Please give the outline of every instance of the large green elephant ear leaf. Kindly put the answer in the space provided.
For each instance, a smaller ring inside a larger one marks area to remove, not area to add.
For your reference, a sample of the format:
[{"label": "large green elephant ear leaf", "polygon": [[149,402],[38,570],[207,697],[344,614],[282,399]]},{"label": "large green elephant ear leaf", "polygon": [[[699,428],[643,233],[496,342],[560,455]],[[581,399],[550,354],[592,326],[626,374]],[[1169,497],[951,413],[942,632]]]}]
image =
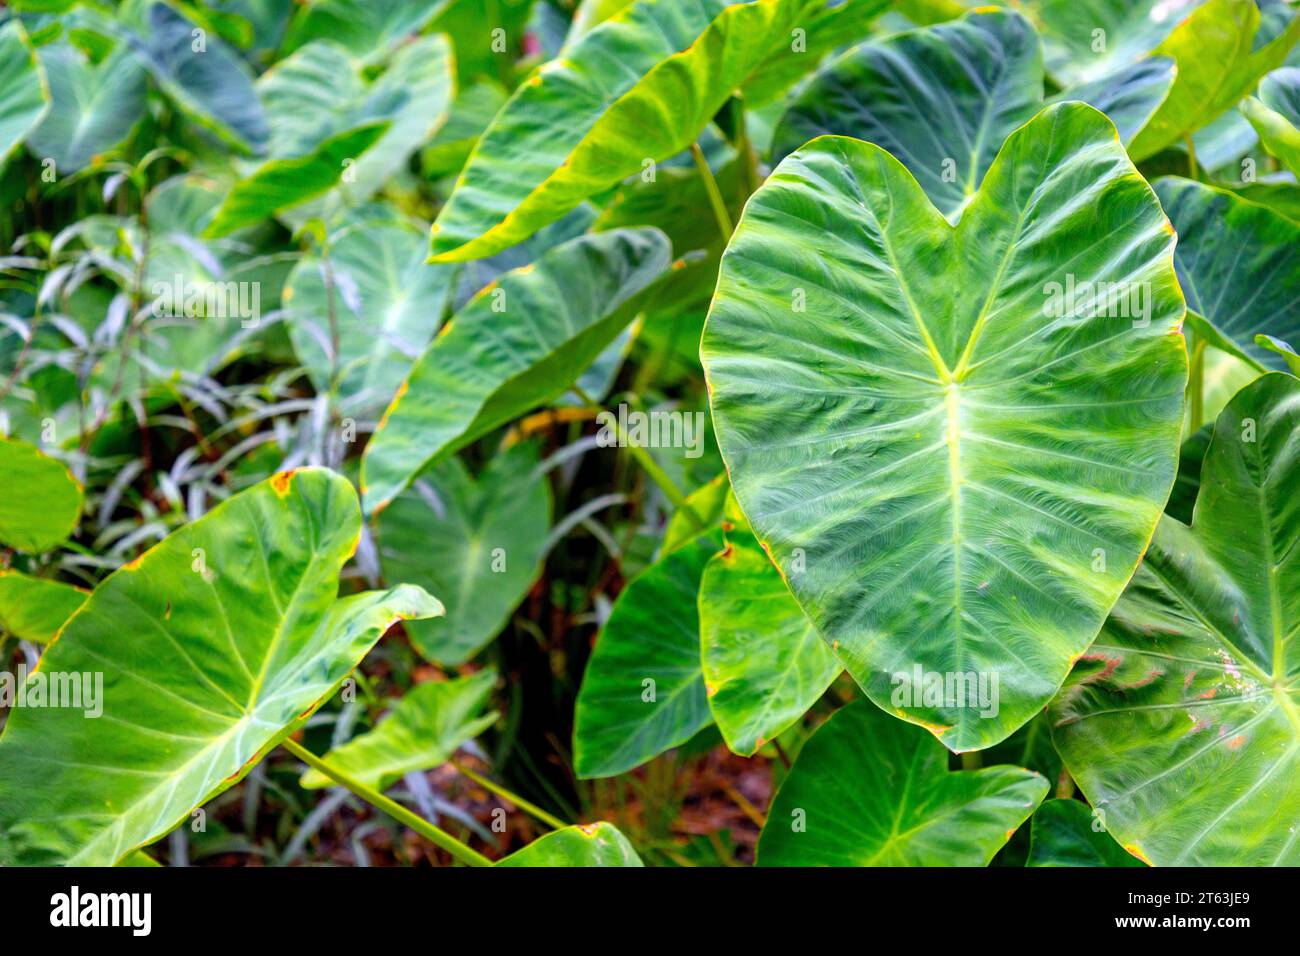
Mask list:
[{"label": "large green elephant ear leaf", "polygon": [[398,49],[382,73],[372,79],[361,61],[339,44],[324,40],[312,42],[277,64],[259,79],[257,85],[272,131],[269,150],[276,159],[310,154],[322,139],[371,123],[384,122],[390,124],[374,147],[352,157],[336,191],[301,214],[303,219],[315,214],[325,219],[340,206],[350,206],[373,195],[446,120],[453,98],[453,53],[446,37],[439,35],[418,38]]},{"label": "large green elephant ear leaf", "polygon": [[1300,16],[1291,15],[1283,24],[1275,23],[1273,17],[1263,24],[1256,0],[1209,0],[1192,11],[1153,52],[1158,56],[1172,57],[1177,65],[1177,75],[1167,97],[1139,135],[1128,146],[1135,161],[1141,161],[1197,131],[1234,106],[1257,85],[1261,77],[1280,66],[1300,38]]},{"label": "large green elephant ear leaf", "polygon": [[686,741],[712,722],[702,675],[697,597],[706,562],[723,546],[719,531],[702,534],[663,557],[627,585],[615,603],[588,662],[577,699],[574,735],[574,769],[580,778],[605,777],[623,773]]},{"label": "large green elephant ear leaf", "polygon": [[516,91],[479,140],[431,234],[435,260],[461,260],[485,257],[516,243],[564,215],[582,201],[689,147],[735,90],[760,73],[781,50],[790,53],[794,29],[809,26],[826,0],[759,0],[755,2],[644,0],[630,5],[583,36],[561,58],[544,64]]},{"label": "large green elephant ear leaf", "polygon": [[[79,519],[83,500],[82,488],[65,465],[47,456],[28,443],[0,437],[0,475],[4,476],[4,493],[0,495],[0,543],[23,551],[36,552],[48,550],[63,542],[74,530]],[[40,507],[33,507],[33,502],[40,502]]]},{"label": "large green elephant ear leaf", "polygon": [[273,159],[261,165],[248,177],[234,184],[204,232],[204,238],[219,238],[260,222],[284,210],[290,209],[327,192],[336,186],[356,159],[380,141],[390,126],[386,120],[368,123],[325,139],[308,153],[290,158]]},{"label": "large green elephant ear leaf", "polygon": [[[882,146],[905,165],[943,214],[953,219],[976,192],[1008,135],[1033,117],[1043,107],[1044,85],[1040,40],[1029,21],[1013,11],[989,10],[969,14],[960,20],[906,32],[855,47],[828,64],[800,89],[773,134],[773,156],[781,158],[819,135],[835,134],[852,136]],[[1130,127],[1121,133],[1133,136],[1165,95],[1172,78],[1172,60],[1146,62],[1122,76],[1108,76],[1091,88],[1065,92],[1062,96],[1111,108]]]},{"label": "large green elephant ear leaf", "polygon": [[1063,85],[1090,83],[1134,64],[1160,44],[1198,0],[1080,0],[1032,0],[1026,5],[1030,15],[1042,29],[1047,69]]},{"label": "large green elephant ear leaf", "polygon": [[724,257],[701,348],[720,448],[742,508],[802,606],[858,683],[879,706],[933,730],[951,750],[983,749],[1007,736],[1041,710],[1094,637],[1141,556],[1174,479],[1187,371],[1180,325],[1185,310],[1172,266],[1173,231],[1103,115],[1082,103],[1049,106],[1009,138],[955,228],[947,222],[900,163],[878,146],[840,137],[821,137],[787,158],[750,200]]},{"label": "large green elephant ear leaf", "polygon": [[[440,614],[439,602],[410,586],[337,598],[339,572],[357,545],[361,520],[355,493],[345,479],[323,469],[308,469],[277,475],[224,502],[103,581],[47,648],[26,688],[29,699],[36,685],[58,693],[63,706],[19,707],[11,713],[0,743],[0,863],[108,865],[168,832],[199,805],[239,780],[261,756],[292,732],[339,684],[396,620]],[[80,689],[79,700],[65,693],[69,680]]]},{"label": "large green elephant ear leaf", "polygon": [[1046,800],[1035,812],[1031,822],[1031,841],[1026,867],[1142,867],[1142,863],[1125,851],[1106,833],[1100,817],[1080,801],[1069,799]]},{"label": "large green elephant ear leaf", "polygon": [[703,675],[709,707],[728,745],[734,752],[748,757],[804,715],[842,670],[838,660],[800,607],[760,545],[731,495],[723,521],[725,548],[710,559],[704,570],[698,596]]},{"label": "large green elephant ear leaf", "polygon": [[860,700],[836,712],[806,743],[775,797],[757,847],[757,864],[770,866],[985,866],[1047,794],[1048,782],[1038,774],[1018,767],[998,766],[975,771],[949,772],[947,752],[925,732],[889,717],[868,702]]},{"label": "large green elephant ear leaf", "polygon": [[1155,190],[1178,234],[1175,263],[1190,313],[1196,313],[1195,330],[1206,335],[1211,343],[1259,367],[1286,369],[1282,356],[1255,343],[1255,336],[1263,333],[1291,343],[1300,342],[1300,224],[1226,190],[1174,176],[1156,181]]},{"label": "large green elephant ear leaf", "polygon": [[501,860],[495,865],[501,867],[640,867],[644,864],[627,838],[612,824],[600,822],[592,824],[570,826],[548,834]]},{"label": "large green elephant ear leaf", "polygon": [[1257,133],[1264,148],[1294,175],[1300,176],[1300,67],[1285,67],[1270,74],[1260,84],[1258,97],[1249,97],[1240,105],[1240,109]]},{"label": "large green elephant ear leaf", "polygon": [[0,167],[44,117],[49,109],[50,95],[44,71],[20,20],[14,19],[0,26]]},{"label": "large green elephant ear leaf", "polygon": [[[291,340],[317,391],[326,392],[334,385],[343,413],[372,418],[385,409],[415,360],[436,334],[450,301],[456,277],[456,267],[427,265],[427,243],[423,229],[395,219],[350,223],[331,238],[327,262],[317,255],[303,257],[290,275],[284,296]],[[337,366],[330,356],[334,348],[333,328],[337,337]]]},{"label": "large green elephant ear leaf", "polygon": [[48,79],[51,106],[43,121],[27,138],[28,150],[39,159],[53,159],[58,176],[70,174],[91,165],[102,154],[123,141],[146,112],[147,70],[124,42],[97,64],[92,64],[80,50],[63,41],[39,48],[39,59]]},{"label": "large green elephant ear leaf", "polygon": [[537,579],[550,525],[552,505],[549,483],[538,471],[538,453],[532,444],[518,444],[494,456],[475,480],[458,457],[452,457],[424,473],[412,487],[382,511],[379,521],[379,549],[385,577],[417,584],[445,597],[447,614],[435,620],[417,622],[407,630],[419,653],[444,666],[459,666],[499,634]]},{"label": "large green elephant ear leaf", "polygon": [[148,38],[132,43],[159,85],[187,116],[237,149],[246,153],[258,153],[265,148],[269,135],[267,122],[254,89],[252,72],[239,56],[215,35],[203,35],[200,47],[195,36],[196,26],[165,3],[158,2],[148,9]]},{"label": "large green elephant ear leaf", "polygon": [[1300,639],[1300,382],[1284,373],[1269,373],[1243,389],[1219,416],[1201,473],[1201,489],[1190,528],[1169,517],[1162,520],[1142,564],[1095,645],[1079,663],[1051,707],[1054,740],[1076,782],[1124,848],[1155,865],[1300,865]]},{"label": "large green elephant ear leaf", "polygon": [[[325,763],[345,773],[352,779],[381,792],[408,773],[431,769],[448,761],[461,745],[477,736],[495,723],[499,716],[495,710],[484,715],[483,710],[496,682],[496,671],[489,668],[470,676],[443,682],[428,682],[417,686],[405,694],[375,728],[330,751],[323,759]],[[309,768],[299,781],[304,788],[317,789],[333,785],[333,781],[317,770]]]},{"label": "large green elephant ear leaf", "polygon": [[46,578],[31,576],[7,569],[0,569],[0,632],[6,632],[18,638],[41,644],[48,643],[72,614],[86,601],[88,592],[67,584]]},{"label": "large green elephant ear leaf", "polygon": [[507,273],[483,289],[462,308],[417,361],[386,412],[362,459],[362,489],[368,513],[394,498],[425,465],[436,464],[470,442],[523,413],[564,393],[634,317],[637,298],[670,264],[669,242],[657,229],[635,229],[580,236],[545,253],[535,263]]}]

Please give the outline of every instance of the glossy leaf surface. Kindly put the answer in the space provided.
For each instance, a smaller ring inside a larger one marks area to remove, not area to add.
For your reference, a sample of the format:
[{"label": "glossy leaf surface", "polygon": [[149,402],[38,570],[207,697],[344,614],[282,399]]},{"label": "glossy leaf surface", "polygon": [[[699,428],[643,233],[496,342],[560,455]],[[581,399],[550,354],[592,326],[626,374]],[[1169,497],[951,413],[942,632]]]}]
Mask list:
[{"label": "glossy leaf surface", "polygon": [[1048,782],[1033,771],[1003,766],[973,771],[949,772],[947,751],[922,730],[892,718],[864,700],[837,711],[805,744],[774,800],[759,842],[757,863],[768,866],[984,866],[1034,810],[1047,792]]},{"label": "glossy leaf surface", "polygon": [[660,559],[625,587],[600,633],[585,672],[576,704],[574,739],[574,769],[580,777],[604,777],[622,773],[686,741],[712,722],[701,669],[700,633],[696,599],[706,563],[721,547],[720,533],[713,532],[696,538]]},{"label": "glossy leaf surface", "polygon": [[758,542],[732,498],[724,520],[724,548],[710,559],[703,573],[698,597],[703,673],[709,707],[730,749],[747,757],[803,716],[841,671],[841,665],[798,604]]},{"label": "glossy leaf surface", "polygon": [[[451,198],[432,229],[432,253],[441,260],[476,259],[504,249],[559,218],[587,198],[689,147],[734,91],[762,73],[777,55],[790,59],[792,31],[816,17],[825,0],[755,0],[751,2],[646,0],[631,4],[581,37],[562,57],[543,65],[519,87],[479,140]],[[817,34],[809,33],[808,42],[815,45]]]},{"label": "glossy leaf surface", "polygon": [[[953,750],[981,749],[1003,739],[1042,708],[1100,627],[1145,547],[1175,475],[1186,364],[1179,328],[1184,309],[1172,268],[1173,232],[1103,116],[1083,103],[1050,106],[1009,138],[956,227],[950,226],[899,162],[878,147],[838,136],[819,139],[788,157],[750,201],[726,253],[701,348],[719,442],[738,500],[805,610],[857,681],[880,706],[931,729]],[[918,667],[926,674],[1000,684],[996,714],[956,693],[899,707],[895,692]],[[1080,284],[1101,282],[1137,295],[1098,299],[1082,293]]]},{"label": "glossy leaf surface", "polygon": [[333,691],[391,625],[401,619],[440,614],[438,602],[413,586],[337,598],[339,571],[356,546],[361,520],[355,494],[345,479],[323,470],[307,469],[276,476],[222,503],[102,582],[42,656],[39,674],[102,675],[101,716],[87,717],[87,708],[20,707],[10,714],[0,745],[0,863],[108,865],[168,832],[207,799],[231,786]]},{"label": "glossy leaf surface", "polygon": [[1201,488],[1190,527],[1164,517],[1140,568],[1095,644],[1078,664],[1051,708],[1054,740],[1079,788],[1104,815],[1106,827],[1127,850],[1156,865],[1296,865],[1300,860],[1300,651],[1300,497],[1300,380],[1275,372],[1255,381],[1236,396],[1218,418],[1201,472]]},{"label": "glossy leaf surface", "polygon": [[1047,67],[1054,77],[1065,84],[1093,82],[1137,62],[1160,44],[1200,0],[1040,0],[1031,0],[1025,7],[1043,33]]}]

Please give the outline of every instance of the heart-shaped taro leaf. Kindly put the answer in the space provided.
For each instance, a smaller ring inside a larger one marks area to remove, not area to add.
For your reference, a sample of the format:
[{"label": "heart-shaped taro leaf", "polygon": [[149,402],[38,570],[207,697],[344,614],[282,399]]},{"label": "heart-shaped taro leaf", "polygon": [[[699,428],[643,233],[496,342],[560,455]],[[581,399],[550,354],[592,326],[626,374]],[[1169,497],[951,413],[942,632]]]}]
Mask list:
[{"label": "heart-shaped taro leaf", "polygon": [[356,547],[362,521],[355,493],[345,479],[321,468],[278,474],[222,503],[104,580],[46,649],[28,684],[81,689],[77,706],[23,707],[11,711],[0,745],[0,863],[108,865],[165,834],[202,803],[231,786],[325,700],[396,620],[441,613],[439,602],[412,586],[337,598],[339,572]]},{"label": "heart-shaped taro leaf", "polygon": [[0,167],[45,116],[50,104],[50,96],[42,67],[20,20],[14,19],[0,26]]},{"label": "heart-shaped taro leaf", "polygon": [[23,551],[36,552],[49,550],[64,541],[76,527],[83,502],[82,488],[65,465],[49,457],[27,442],[0,437],[0,475],[4,475],[4,493],[0,495],[0,543]]},{"label": "heart-shaped taro leaf", "polygon": [[349,223],[331,237],[327,263],[317,255],[304,256],[290,275],[284,296],[291,340],[318,393],[330,390],[336,367],[329,357],[333,347],[331,329],[337,332],[337,395],[344,413],[372,419],[386,407],[415,360],[437,332],[450,300],[456,276],[456,267],[427,265],[427,243],[424,231],[404,221],[371,219]]},{"label": "heart-shaped taro leaf", "polygon": [[640,867],[644,865],[634,848],[624,835],[613,824],[598,822],[593,824],[575,825],[547,834],[496,863],[500,867]]},{"label": "heart-shaped taro leaf", "polygon": [[1300,176],[1300,67],[1284,67],[1268,75],[1260,84],[1258,97],[1248,97],[1239,107],[1257,133],[1264,148],[1295,176]]},{"label": "heart-shaped taro leaf", "polygon": [[259,153],[265,148],[269,134],[267,121],[253,86],[253,74],[236,52],[215,36],[204,36],[202,48],[196,49],[195,34],[205,33],[165,3],[158,2],[148,9],[148,36],[142,40],[132,39],[132,47],[152,73],[159,85],[186,115],[243,153]]},{"label": "heart-shaped taro leaf", "polygon": [[1300,225],[1228,190],[1177,177],[1165,177],[1153,185],[1179,237],[1174,260],[1186,299],[1192,328],[1206,336],[1210,343],[1259,367],[1285,369],[1285,362],[1277,353],[1255,344],[1256,333],[1268,334],[1288,342],[1300,342]]},{"label": "heart-shaped taro leaf", "polygon": [[923,731],[887,716],[868,702],[859,700],[839,710],[806,742],[773,801],[757,849],[758,866],[985,866],[1034,810],[1048,791],[1048,782],[1038,774],[1018,767],[1000,766],[974,771],[949,772],[947,751]]},{"label": "heart-shaped taro leaf", "polygon": [[7,569],[0,569],[0,629],[18,638],[40,644],[48,643],[72,614],[87,600],[88,591],[51,579],[31,576]]},{"label": "heart-shaped taro leaf", "polygon": [[90,165],[102,154],[123,141],[146,112],[147,71],[125,43],[120,44],[97,64],[92,64],[80,50],[63,41],[39,48],[39,59],[48,79],[51,106],[42,122],[28,137],[27,148],[38,160],[53,159],[58,176],[62,177]]},{"label": "heart-shaped taro leaf", "polygon": [[[944,214],[953,219],[975,193],[1007,136],[1034,116],[1044,105],[1042,54],[1038,36],[1025,17],[1007,10],[972,12],[959,20],[860,44],[827,64],[802,87],[773,133],[773,156],[780,158],[819,135],[839,133],[881,145],[905,165]],[[1163,59],[1140,63],[1081,91],[1067,91],[1060,96],[1114,108],[1123,139],[1135,135],[1163,98],[1172,80],[1172,60]]]},{"label": "heart-shaped taro leaf", "polygon": [[710,709],[729,748],[747,757],[802,717],[841,671],[841,665],[798,604],[758,542],[733,497],[729,494],[723,524],[725,547],[707,562],[698,595],[703,674]]},{"label": "heart-shaped taro leaf", "polygon": [[1300,382],[1285,373],[1269,373],[1244,388],[1219,416],[1201,472],[1201,488],[1190,527],[1165,516],[1134,578],[1093,647],[1078,664],[1051,707],[1054,740],[1079,788],[1103,815],[1106,827],[1127,850],[1156,865],[1300,865],[1300,524]]},{"label": "heart-shaped taro leaf", "polygon": [[669,267],[669,241],[656,229],[636,229],[584,235],[551,249],[530,265],[511,271],[480,291],[452,319],[414,365],[375,432],[362,458],[362,488],[367,512],[372,513],[397,495],[422,468],[444,459],[467,444],[525,412],[564,393],[635,316],[638,295]]},{"label": "heart-shaped taro leaf", "polygon": [[1026,867],[1142,867],[1142,863],[1121,848],[1105,831],[1101,824],[1101,818],[1080,801],[1069,799],[1053,799],[1044,802],[1035,812],[1031,821],[1031,841]]},{"label": "heart-shaped taro leaf", "polygon": [[1152,53],[1174,59],[1178,71],[1169,93],[1140,134],[1128,146],[1134,161],[1145,160],[1202,128],[1234,106],[1257,85],[1261,77],[1280,66],[1300,38],[1300,16],[1284,13],[1285,21],[1271,16],[1263,20],[1256,0],[1208,0],[1188,15]]},{"label": "heart-shaped taro leaf", "polygon": [[712,722],[701,671],[700,630],[696,603],[705,564],[723,546],[719,531],[698,536],[660,559],[624,587],[599,635],[584,674],[576,704],[573,751],[575,772],[582,778],[605,777],[623,773],[686,741]]},{"label": "heart-shaped taro leaf", "polygon": [[446,616],[414,623],[406,630],[420,654],[444,666],[458,666],[473,656],[501,632],[538,577],[550,524],[552,506],[549,483],[538,471],[538,454],[533,444],[518,444],[492,457],[476,480],[458,457],[451,457],[427,471],[406,491],[380,513],[378,542],[385,578],[415,583],[445,598]]},{"label": "heart-shaped taro leaf", "polygon": [[[438,766],[450,759],[461,745],[477,736],[495,723],[499,715],[496,711],[481,713],[496,682],[496,671],[489,668],[472,675],[443,682],[428,682],[418,685],[403,695],[373,730],[359,735],[326,754],[323,761],[366,786],[382,791],[408,773],[424,771]],[[315,789],[332,786],[335,782],[310,767],[299,781],[304,788]]]},{"label": "heart-shaped taro leaf", "polygon": [[[1174,479],[1187,371],[1180,325],[1184,309],[1172,266],[1173,231],[1103,115],[1082,103],[1049,106],[1009,138],[956,227],[950,226],[899,162],[878,146],[840,137],[822,137],[787,158],[752,198],[724,257],[701,348],[720,447],[740,504],[805,610],[855,679],[880,706],[931,729],[953,750],[980,749],[1002,740],[1041,709],[1094,637],[1140,558]],[[978,684],[993,701],[967,699]]]},{"label": "heart-shaped taro leaf", "polygon": [[[520,86],[484,132],[431,232],[435,260],[460,260],[485,257],[514,244],[563,215],[584,200],[688,148],[733,93],[752,79],[765,96],[789,79],[788,66],[806,69],[818,54],[843,41],[841,26],[857,29],[858,8],[883,9],[875,0],[843,5],[844,10],[826,10],[826,0],[760,0],[754,2],[647,0],[630,5],[583,36],[561,57],[542,65]],[[794,31],[802,29],[807,49],[792,56]],[[820,32],[805,29],[822,17],[831,27]]]}]

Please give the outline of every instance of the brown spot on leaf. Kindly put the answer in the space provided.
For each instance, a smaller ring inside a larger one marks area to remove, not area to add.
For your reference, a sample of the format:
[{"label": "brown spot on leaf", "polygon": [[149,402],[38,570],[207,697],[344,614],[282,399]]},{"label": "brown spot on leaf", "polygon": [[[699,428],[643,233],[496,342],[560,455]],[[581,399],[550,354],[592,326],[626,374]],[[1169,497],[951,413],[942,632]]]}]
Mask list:
[{"label": "brown spot on leaf", "polygon": [[273,490],[280,497],[285,497],[288,493],[292,477],[296,469],[292,469],[287,471],[277,473],[270,479]]}]

